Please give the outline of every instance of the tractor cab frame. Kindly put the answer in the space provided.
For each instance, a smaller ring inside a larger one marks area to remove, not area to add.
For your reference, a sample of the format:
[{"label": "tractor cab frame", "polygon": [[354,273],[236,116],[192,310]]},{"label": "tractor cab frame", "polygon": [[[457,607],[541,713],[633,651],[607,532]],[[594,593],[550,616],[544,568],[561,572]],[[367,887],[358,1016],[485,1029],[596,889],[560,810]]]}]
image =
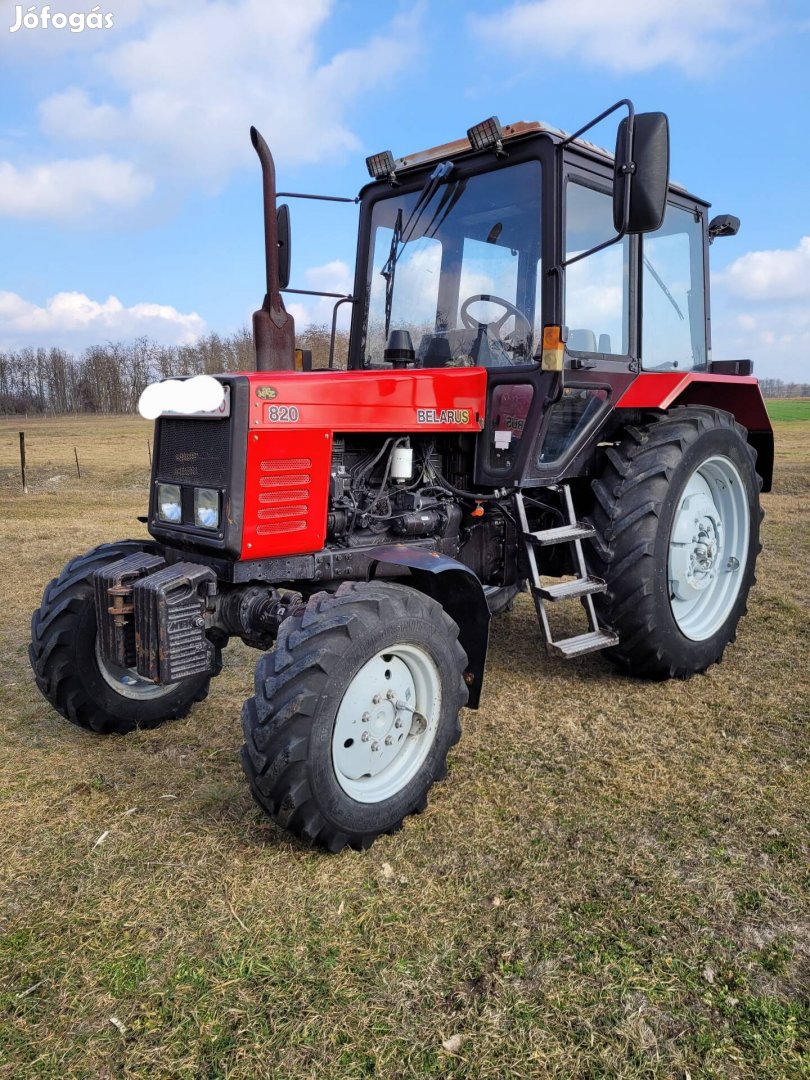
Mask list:
[{"label": "tractor cab frame", "polygon": [[[481,485],[530,487],[590,476],[598,466],[598,445],[625,419],[616,408],[665,408],[677,401],[715,405],[722,399],[747,427],[769,490],[773,456],[770,425],[748,360],[712,364],[708,249],[718,230],[708,202],[662,176],[666,150],[656,145],[658,175],[642,178],[666,196],[658,227],[630,233],[617,212],[618,157],[579,136],[626,102],[619,102],[573,136],[542,123],[517,123],[502,129],[497,141],[479,150],[467,138],[394,161],[386,175],[362,189],[348,366],[352,370],[483,366],[488,371],[485,431],[476,446],[475,481]],[[408,330],[414,355],[387,360],[385,346],[391,330]],[[544,335],[556,329],[563,348],[544,349]]]}]

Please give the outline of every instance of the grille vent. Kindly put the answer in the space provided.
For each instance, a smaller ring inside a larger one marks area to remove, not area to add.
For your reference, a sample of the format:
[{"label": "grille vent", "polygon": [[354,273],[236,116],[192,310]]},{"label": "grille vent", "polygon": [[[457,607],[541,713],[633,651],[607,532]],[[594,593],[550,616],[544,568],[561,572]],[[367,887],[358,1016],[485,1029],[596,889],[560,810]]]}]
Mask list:
[{"label": "grille vent", "polygon": [[202,486],[223,487],[227,484],[229,461],[230,421],[222,419],[185,419],[160,418],[160,445],[157,475],[160,480]]},{"label": "grille vent", "polygon": [[304,531],[307,527],[310,508],[310,489],[311,475],[308,471],[312,466],[311,458],[299,458],[262,460],[260,464],[260,486],[258,518],[260,522],[256,528],[257,535],[274,535]]}]

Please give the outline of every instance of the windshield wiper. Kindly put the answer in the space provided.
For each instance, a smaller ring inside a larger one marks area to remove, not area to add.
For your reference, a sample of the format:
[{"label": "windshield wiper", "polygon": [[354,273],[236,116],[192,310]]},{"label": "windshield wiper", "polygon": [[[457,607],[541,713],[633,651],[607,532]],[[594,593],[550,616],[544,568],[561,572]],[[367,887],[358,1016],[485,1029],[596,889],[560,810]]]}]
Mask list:
[{"label": "windshield wiper", "polygon": [[681,321],[684,321],[684,315],[677,302],[664,282],[654,268],[646,254],[643,258],[644,265],[649,271],[676,311]]},{"label": "windshield wiper", "polygon": [[386,281],[385,308],[385,339],[389,334],[396,264],[404,246],[412,238],[421,217],[439,186],[448,179],[454,168],[454,162],[446,161],[438,164],[426,181],[421,191],[404,227],[402,225],[402,207],[398,209],[396,222],[388,259],[381,272]]},{"label": "windshield wiper", "polygon": [[456,205],[466,189],[467,179],[458,179],[453,185],[448,187],[440,200],[435,213],[425,232],[426,236],[435,237],[437,232]]},{"label": "windshield wiper", "polygon": [[385,338],[388,339],[390,327],[395,269],[402,229],[402,219],[403,215],[402,208],[399,206],[394,227],[388,259],[380,273],[386,280],[385,295]]}]

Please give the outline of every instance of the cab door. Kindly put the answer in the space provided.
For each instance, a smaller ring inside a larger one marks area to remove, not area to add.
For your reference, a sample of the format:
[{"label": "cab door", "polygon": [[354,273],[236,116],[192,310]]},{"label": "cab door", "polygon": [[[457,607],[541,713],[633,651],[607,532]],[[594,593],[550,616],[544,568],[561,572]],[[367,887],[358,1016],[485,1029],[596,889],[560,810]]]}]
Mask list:
[{"label": "cab door", "polygon": [[[638,238],[629,237],[577,260],[577,256],[614,236],[612,201],[612,172],[607,168],[569,152],[557,174],[558,190],[545,202],[559,211],[544,217],[544,271],[539,275],[543,325],[558,323],[568,329],[563,373],[541,371],[538,364],[532,371],[489,371],[487,428],[475,478],[482,483],[551,483],[585,468],[583,449],[594,445],[594,435],[607,419],[613,406],[639,370],[639,345],[637,325],[638,292],[637,288]],[[521,428],[517,438],[508,434],[517,427]]]},{"label": "cab door", "polygon": [[560,202],[559,243],[563,264],[559,276],[559,320],[568,332],[559,397],[546,408],[535,445],[530,475],[540,482],[584,472],[596,434],[639,369],[638,308],[638,238],[629,236],[579,259],[579,255],[614,237],[612,173],[572,155],[564,161]]}]

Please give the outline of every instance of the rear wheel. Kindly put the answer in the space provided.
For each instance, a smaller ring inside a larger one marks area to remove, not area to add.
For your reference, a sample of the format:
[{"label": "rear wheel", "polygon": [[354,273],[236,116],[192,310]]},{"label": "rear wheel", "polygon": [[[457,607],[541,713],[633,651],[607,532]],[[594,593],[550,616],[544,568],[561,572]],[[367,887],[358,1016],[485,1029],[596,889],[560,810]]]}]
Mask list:
[{"label": "rear wheel", "polygon": [[303,615],[283,621],[274,650],[261,658],[256,668],[255,695],[243,705],[244,745],[241,758],[256,801],[275,822],[306,841],[338,852],[347,845],[360,849],[368,847],[379,834],[398,830],[405,816],[423,809],[430,786],[446,774],[446,754],[460,736],[459,712],[468,698],[463,676],[467,659],[458,641],[458,627],[436,601],[408,587],[381,582],[344,583],[335,594],[319,593],[311,598]]},{"label": "rear wheel", "polygon": [[588,561],[594,572],[607,580],[608,590],[594,598],[602,624],[619,634],[619,644],[605,654],[632,673],[652,678],[687,677],[719,661],[735,635],[754,578],[762,514],[759,498],[761,481],[755,470],[755,452],[746,440],[746,432],[728,412],[690,405],[675,410],[641,426],[628,428],[620,445],[608,451],[605,472],[593,486],[595,498],[591,521],[597,533]]},{"label": "rear wheel", "polygon": [[149,547],[134,540],[100,546],[68,563],[60,575],[46,586],[40,608],[33,614],[29,658],[39,690],[61,715],[76,725],[98,733],[125,733],[137,728],[149,728],[186,715],[194,702],[204,700],[211,680],[206,675],[162,687],[143,678],[135,671],[112,664],[102,657],[98,641],[92,574],[101,567]]}]

